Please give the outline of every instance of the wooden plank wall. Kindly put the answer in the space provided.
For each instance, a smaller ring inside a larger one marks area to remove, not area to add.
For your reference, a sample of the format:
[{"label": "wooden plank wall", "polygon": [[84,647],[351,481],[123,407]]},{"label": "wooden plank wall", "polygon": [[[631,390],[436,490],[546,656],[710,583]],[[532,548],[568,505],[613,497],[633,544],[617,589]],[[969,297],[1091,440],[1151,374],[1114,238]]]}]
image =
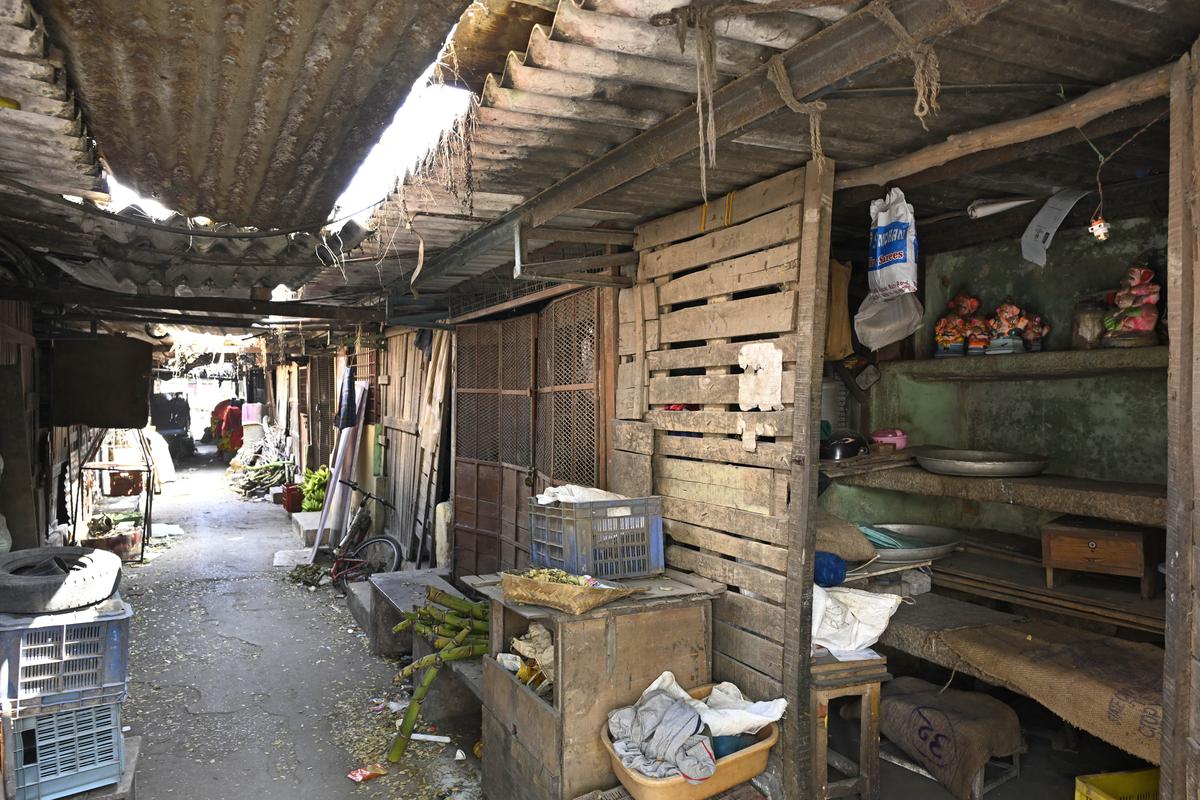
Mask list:
[{"label": "wooden plank wall", "polygon": [[[724,583],[730,588],[714,605],[713,679],[734,681],[752,698],[782,697],[784,605],[787,594],[788,503],[797,339],[798,279],[805,172],[800,168],[727,198],[645,224],[637,231],[641,254],[636,285],[619,296],[617,411],[610,437],[610,486],[621,493],[663,495],[668,566]],[[739,357],[750,343],[778,349],[778,396],[764,408],[742,409],[738,395],[749,387],[750,375],[739,366]]]}]

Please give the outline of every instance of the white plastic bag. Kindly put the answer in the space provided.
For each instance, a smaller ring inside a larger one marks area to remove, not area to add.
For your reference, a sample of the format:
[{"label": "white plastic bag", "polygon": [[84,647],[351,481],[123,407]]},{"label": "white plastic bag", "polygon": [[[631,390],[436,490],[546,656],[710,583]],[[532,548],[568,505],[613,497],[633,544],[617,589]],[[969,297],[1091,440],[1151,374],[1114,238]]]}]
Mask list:
[{"label": "white plastic bag", "polygon": [[917,331],[922,326],[924,309],[915,294],[907,293],[889,299],[879,298],[873,295],[866,297],[854,319],[855,331],[861,343],[873,351],[905,338]]},{"label": "white plastic bag", "polygon": [[812,634],[812,641],[835,652],[861,650],[872,646],[877,642],[903,599],[898,595],[882,594],[840,587],[829,589],[814,585]]},{"label": "white plastic bag", "polygon": [[917,291],[917,250],[916,227],[913,206],[906,202],[903,192],[898,188],[892,188],[883,199],[873,201],[870,207],[871,230],[870,235],[871,242],[868,263],[868,276],[871,297],[885,299]]},{"label": "white plastic bag", "polygon": [[787,700],[780,698],[775,700],[754,702],[746,700],[736,685],[726,682],[715,685],[706,701],[696,700],[679,685],[673,673],[666,670],[643,693],[643,697],[655,691],[662,691],[675,698],[687,702],[699,715],[713,736],[737,735],[744,733],[756,733],[768,724],[780,719],[786,710]]}]

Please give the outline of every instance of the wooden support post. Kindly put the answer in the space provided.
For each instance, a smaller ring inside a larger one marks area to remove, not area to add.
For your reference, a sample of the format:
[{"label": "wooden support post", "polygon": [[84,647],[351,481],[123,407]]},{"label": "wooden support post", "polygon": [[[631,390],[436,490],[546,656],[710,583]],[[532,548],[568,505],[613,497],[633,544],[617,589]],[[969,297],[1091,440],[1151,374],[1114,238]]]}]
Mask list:
[{"label": "wooden support post", "polygon": [[796,315],[796,355],[788,535],[783,664],[783,685],[790,712],[783,722],[783,744],[784,790],[786,797],[802,800],[815,797],[813,782],[814,719],[810,710],[811,694],[812,574],[816,532],[815,517],[817,489],[820,395],[826,325],[830,235],[834,166],[832,162],[819,165],[811,161],[806,169],[799,266],[799,287]]},{"label": "wooden support post", "polygon": [[1170,338],[1168,385],[1168,479],[1166,648],[1163,681],[1163,712],[1160,795],[1163,800],[1181,800],[1200,796],[1200,763],[1192,756],[1200,739],[1200,698],[1197,694],[1198,675],[1196,618],[1198,551],[1195,531],[1197,420],[1194,413],[1200,398],[1200,384],[1195,379],[1197,349],[1195,264],[1200,251],[1200,183],[1196,171],[1200,164],[1200,79],[1200,43],[1174,66],[1171,78],[1171,113],[1167,279],[1168,319]]}]

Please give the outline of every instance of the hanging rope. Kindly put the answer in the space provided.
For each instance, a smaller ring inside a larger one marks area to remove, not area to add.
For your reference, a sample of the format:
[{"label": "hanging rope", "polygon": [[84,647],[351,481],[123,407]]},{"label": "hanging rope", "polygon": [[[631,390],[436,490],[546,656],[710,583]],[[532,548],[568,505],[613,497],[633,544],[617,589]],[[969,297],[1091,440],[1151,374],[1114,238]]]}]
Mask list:
[{"label": "hanging rope", "polygon": [[809,119],[810,147],[812,159],[820,165],[825,163],[820,131],[821,115],[827,108],[826,104],[820,100],[805,102],[799,100],[794,94],[783,59],[778,55],[773,55],[767,63],[767,76],[779,93],[785,105],[794,112],[806,114]]},{"label": "hanging rope", "polygon": [[713,4],[697,4],[693,3],[656,16],[650,21],[657,25],[674,23],[681,54],[686,52],[687,39],[689,26],[696,29],[695,58],[697,82],[697,94],[696,103],[700,150],[700,171],[702,198],[707,202],[707,169],[715,166],[717,137],[713,101],[716,79],[716,38],[714,22],[720,6]]},{"label": "hanging rope", "polygon": [[911,59],[915,68],[913,82],[916,95],[913,112],[925,130],[928,130],[927,117],[941,109],[938,101],[940,86],[940,64],[936,53],[931,45],[917,41],[899,21],[893,13],[887,0],[876,0],[867,6],[866,10],[886,25],[901,43],[900,52]]},{"label": "hanging rope", "polygon": [[[694,0],[690,4],[652,15],[649,22],[656,27],[675,26],[681,53],[686,52],[688,27],[696,29],[697,112],[699,131],[701,185],[703,200],[707,201],[707,169],[716,164],[716,127],[713,101],[716,79],[716,40],[715,23],[720,19],[777,11],[801,10],[827,4],[827,0],[774,0],[758,3],[741,0]],[[933,47],[914,38],[893,13],[888,0],[872,0],[857,14],[868,13],[879,19],[899,40],[901,54],[911,59],[915,67],[913,83],[916,94],[913,111],[924,129],[928,130],[927,117],[939,111],[940,63]],[[809,116],[813,158],[824,158],[820,140],[820,112],[826,109],[822,102],[804,103],[796,98],[780,55],[774,55],[768,62],[768,76],[789,108]],[[972,11],[966,0],[944,0],[951,15],[964,25],[975,25],[985,16],[984,12]]]}]

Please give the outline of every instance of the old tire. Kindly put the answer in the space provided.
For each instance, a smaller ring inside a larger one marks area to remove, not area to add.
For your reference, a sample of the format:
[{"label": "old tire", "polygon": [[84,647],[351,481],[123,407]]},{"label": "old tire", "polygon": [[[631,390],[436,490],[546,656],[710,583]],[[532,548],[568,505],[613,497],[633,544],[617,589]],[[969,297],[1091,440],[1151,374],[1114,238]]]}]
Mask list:
[{"label": "old tire", "polygon": [[83,547],[51,547],[17,551],[0,555],[0,613],[28,615],[69,611],[87,607],[103,601],[112,595],[119,586],[121,574],[121,558],[111,552]]}]

